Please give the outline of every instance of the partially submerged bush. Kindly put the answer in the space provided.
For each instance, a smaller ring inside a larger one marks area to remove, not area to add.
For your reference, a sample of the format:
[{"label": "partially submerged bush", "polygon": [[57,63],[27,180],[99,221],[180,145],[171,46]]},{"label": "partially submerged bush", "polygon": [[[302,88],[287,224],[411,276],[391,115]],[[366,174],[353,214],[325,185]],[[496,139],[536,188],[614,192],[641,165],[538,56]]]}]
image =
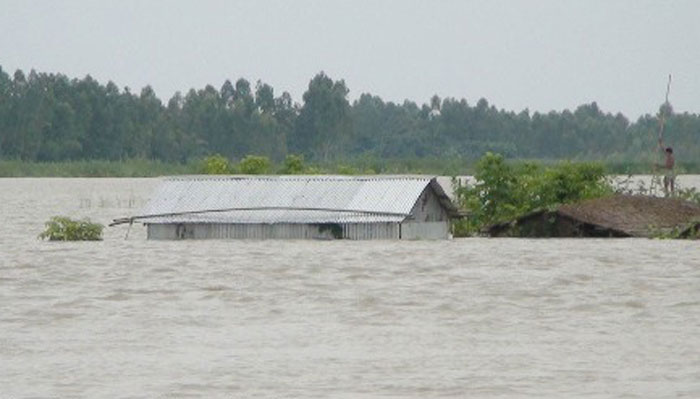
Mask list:
[{"label": "partially submerged bush", "polygon": [[93,241],[102,240],[102,233],[104,226],[98,223],[92,223],[89,219],[77,220],[73,220],[67,217],[56,216],[46,223],[46,230],[39,235],[39,238],[54,241]]},{"label": "partially submerged bush", "polygon": [[613,192],[612,187],[605,177],[605,170],[602,165],[594,163],[577,163],[565,162],[554,166],[544,167],[534,163],[512,164],[506,162],[503,156],[489,152],[477,162],[475,170],[476,184],[457,188],[456,195],[460,207],[467,210],[470,215],[467,219],[456,223],[454,234],[460,236],[475,234],[486,226],[499,222],[512,219],[538,209],[552,208],[558,205],[608,195]]}]

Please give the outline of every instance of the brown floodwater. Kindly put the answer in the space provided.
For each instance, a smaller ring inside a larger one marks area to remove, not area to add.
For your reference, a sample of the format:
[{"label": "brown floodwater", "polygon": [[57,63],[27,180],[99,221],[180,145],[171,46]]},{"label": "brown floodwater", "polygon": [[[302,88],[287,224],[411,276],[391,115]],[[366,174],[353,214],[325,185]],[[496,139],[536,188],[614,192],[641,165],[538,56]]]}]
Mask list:
[{"label": "brown floodwater", "polygon": [[106,229],[103,242],[55,243],[36,239],[50,215],[87,216],[102,223],[137,212],[158,181],[153,179],[0,179],[0,398],[316,397],[355,398],[497,397],[522,398],[623,397],[627,398],[700,397],[700,243],[692,241],[633,239],[457,239],[449,241],[146,241],[144,227],[135,224],[126,240],[127,225]]}]

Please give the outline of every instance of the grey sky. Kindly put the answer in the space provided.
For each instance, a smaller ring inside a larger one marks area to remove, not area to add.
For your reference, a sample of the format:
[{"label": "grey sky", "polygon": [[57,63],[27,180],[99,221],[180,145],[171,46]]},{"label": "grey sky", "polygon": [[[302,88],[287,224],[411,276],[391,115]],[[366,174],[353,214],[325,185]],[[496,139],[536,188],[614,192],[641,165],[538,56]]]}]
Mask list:
[{"label": "grey sky", "polygon": [[225,79],[261,80],[273,86],[277,95],[288,90],[299,103],[311,77],[322,70],[335,79],[345,79],[353,100],[365,91],[392,101],[428,102],[431,96],[465,98],[473,105],[482,96],[495,106],[509,110],[558,111],[594,101],[606,112],[622,112],[633,120],[643,113],[654,113],[663,100],[667,75],[673,73],[671,101],[676,111],[700,113],[700,0],[650,1],[560,0],[534,1],[327,1],[132,1],[54,1],[0,0],[0,65],[10,74],[16,69],[59,72],[75,78],[89,74],[103,83],[111,80],[136,92],[149,83],[164,102],[175,92],[212,85],[218,89]]}]

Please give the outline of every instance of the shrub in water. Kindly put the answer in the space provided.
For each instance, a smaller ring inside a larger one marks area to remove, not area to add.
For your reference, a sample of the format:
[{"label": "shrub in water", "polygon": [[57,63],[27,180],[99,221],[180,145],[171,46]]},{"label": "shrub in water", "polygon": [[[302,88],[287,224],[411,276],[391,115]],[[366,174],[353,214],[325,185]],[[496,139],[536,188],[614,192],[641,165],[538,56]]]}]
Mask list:
[{"label": "shrub in water", "polygon": [[503,156],[489,152],[477,162],[475,173],[476,182],[473,186],[461,187],[456,190],[456,196],[460,206],[469,212],[469,217],[454,224],[454,236],[465,236],[477,233],[483,228],[491,224],[511,219],[538,209],[554,208],[558,205],[612,194],[613,189],[605,177],[605,170],[602,165],[594,163],[577,163],[565,162],[547,167],[532,163],[516,164],[507,163]]},{"label": "shrub in water", "polygon": [[46,230],[39,235],[39,238],[54,241],[93,241],[102,240],[102,233],[104,226],[98,223],[92,223],[89,219],[77,220],[73,220],[67,217],[56,216],[46,223]]}]

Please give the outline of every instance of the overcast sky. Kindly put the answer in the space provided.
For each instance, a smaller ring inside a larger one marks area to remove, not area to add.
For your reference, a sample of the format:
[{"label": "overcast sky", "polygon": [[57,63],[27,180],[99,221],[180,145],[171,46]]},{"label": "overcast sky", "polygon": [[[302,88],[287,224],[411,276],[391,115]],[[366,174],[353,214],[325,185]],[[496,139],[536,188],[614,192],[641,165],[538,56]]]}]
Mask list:
[{"label": "overcast sky", "polygon": [[606,112],[621,112],[633,120],[642,114],[655,112],[662,103],[668,74],[674,75],[670,100],[676,112],[700,113],[700,0],[618,1],[610,0],[474,1],[330,1],[237,1],[179,0],[57,1],[0,0],[0,66],[10,74],[16,69],[55,72],[81,78],[88,74],[103,83],[111,80],[136,92],[149,83],[164,102],[175,92],[212,85],[218,89],[226,79],[262,80],[274,87],[276,96],[288,90],[299,103],[310,79],[321,70],[334,79],[345,79],[352,101],[366,91],[390,101],[427,103],[431,96],[466,98],[471,105],[483,97],[496,107],[509,110],[558,111],[594,101]]}]

